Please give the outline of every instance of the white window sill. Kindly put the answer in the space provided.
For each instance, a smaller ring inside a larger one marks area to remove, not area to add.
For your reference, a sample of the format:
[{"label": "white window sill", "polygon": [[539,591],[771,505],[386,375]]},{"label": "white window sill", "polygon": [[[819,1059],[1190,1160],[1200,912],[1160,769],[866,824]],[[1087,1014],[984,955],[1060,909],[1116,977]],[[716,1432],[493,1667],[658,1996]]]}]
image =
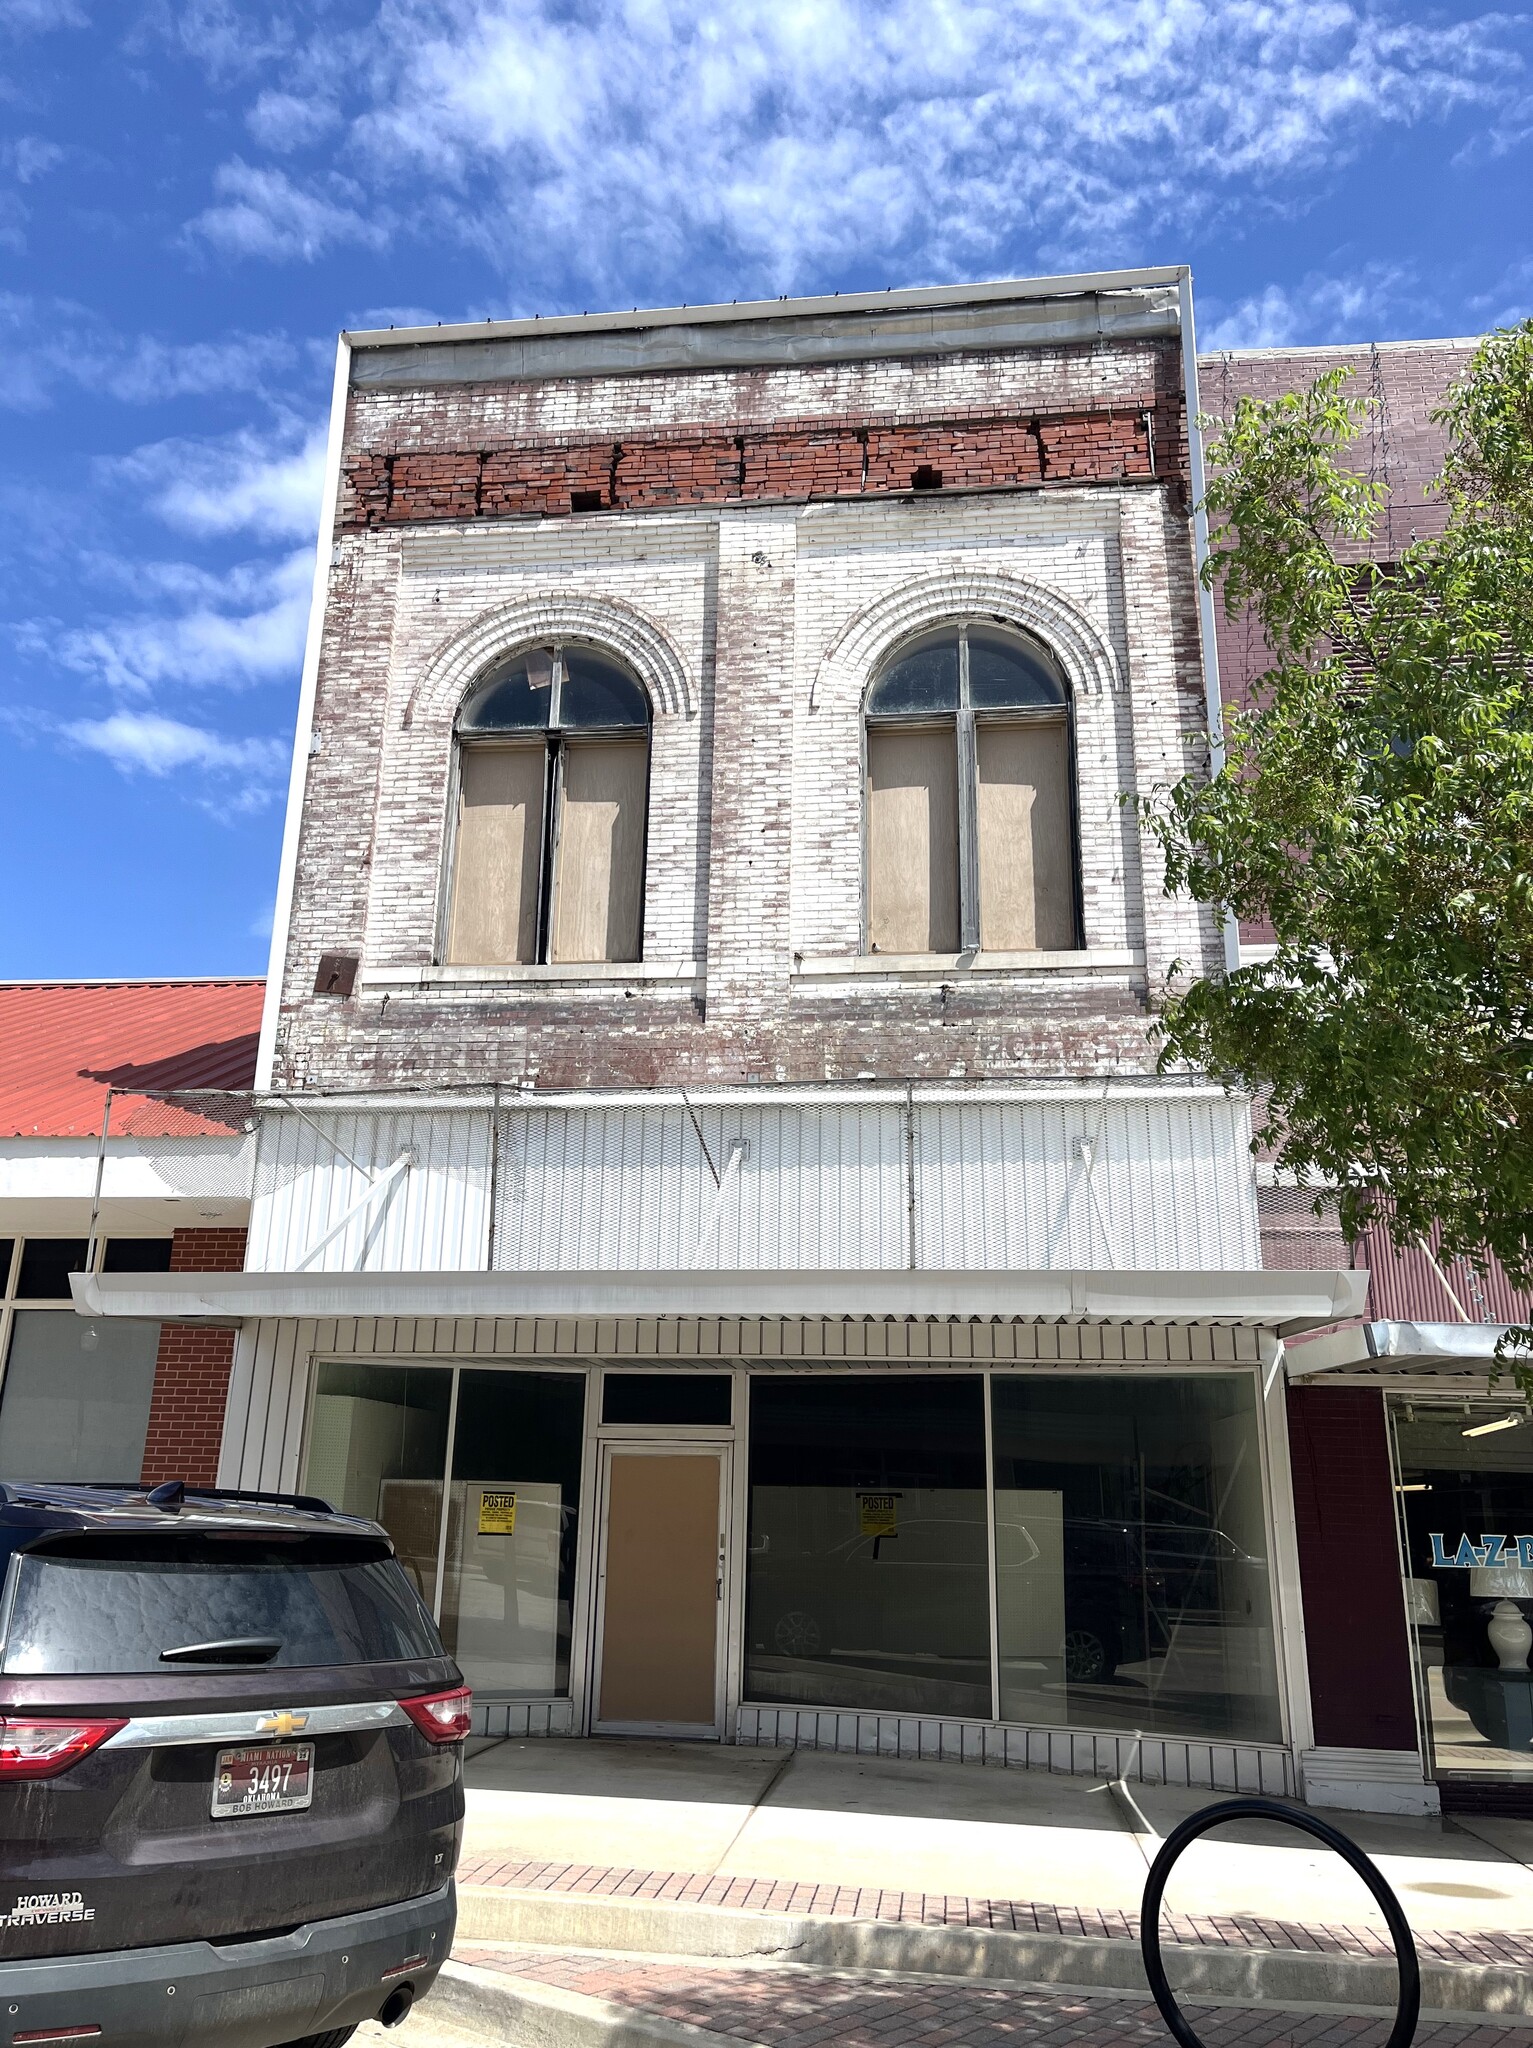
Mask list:
[{"label": "white window sill", "polygon": [[1072,951],[975,951],[953,954],[822,956],[798,956],[794,963],[794,979],[801,981],[861,979],[963,979],[996,975],[1067,972],[1125,971],[1144,967],[1143,949],[1100,949]]},{"label": "white window sill", "polygon": [[362,967],[357,986],[371,990],[411,990],[491,987],[621,989],[642,985],[691,986],[701,978],[697,961],[672,959],[631,962],[562,963],[554,965],[485,965]]}]

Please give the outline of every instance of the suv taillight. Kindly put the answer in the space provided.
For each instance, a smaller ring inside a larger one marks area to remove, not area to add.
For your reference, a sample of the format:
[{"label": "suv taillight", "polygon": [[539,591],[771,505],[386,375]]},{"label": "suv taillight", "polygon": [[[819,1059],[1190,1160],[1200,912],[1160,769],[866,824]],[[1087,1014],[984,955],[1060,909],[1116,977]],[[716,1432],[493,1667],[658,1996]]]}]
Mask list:
[{"label": "suv taillight", "polygon": [[398,1702],[422,1734],[434,1744],[445,1745],[461,1741],[470,1733],[472,1694],[469,1687],[459,1687],[447,1691],[404,1699]]},{"label": "suv taillight", "polygon": [[63,1719],[0,1715],[0,1782],[45,1779],[62,1773],[126,1725],[124,1719]]}]

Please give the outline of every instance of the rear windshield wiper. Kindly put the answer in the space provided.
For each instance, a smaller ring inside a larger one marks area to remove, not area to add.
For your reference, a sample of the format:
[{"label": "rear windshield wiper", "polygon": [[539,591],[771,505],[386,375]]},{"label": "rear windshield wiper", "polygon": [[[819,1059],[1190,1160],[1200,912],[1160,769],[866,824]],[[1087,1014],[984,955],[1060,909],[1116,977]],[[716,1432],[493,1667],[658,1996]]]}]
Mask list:
[{"label": "rear windshield wiper", "polygon": [[268,1663],[282,1647],[281,1639],[250,1637],[217,1640],[165,1649],[160,1652],[160,1662],[192,1663],[197,1662],[256,1665]]}]

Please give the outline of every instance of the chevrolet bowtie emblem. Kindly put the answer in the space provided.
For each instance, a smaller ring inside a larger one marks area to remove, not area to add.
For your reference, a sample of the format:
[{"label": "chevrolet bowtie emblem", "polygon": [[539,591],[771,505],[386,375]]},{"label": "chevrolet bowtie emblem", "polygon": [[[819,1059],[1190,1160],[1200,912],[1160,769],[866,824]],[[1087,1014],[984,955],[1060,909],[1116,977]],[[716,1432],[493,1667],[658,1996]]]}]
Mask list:
[{"label": "chevrolet bowtie emblem", "polygon": [[258,1724],[257,1732],[288,1736],[301,1731],[307,1726],[308,1713],[295,1713],[288,1710],[281,1710],[261,1720]]}]

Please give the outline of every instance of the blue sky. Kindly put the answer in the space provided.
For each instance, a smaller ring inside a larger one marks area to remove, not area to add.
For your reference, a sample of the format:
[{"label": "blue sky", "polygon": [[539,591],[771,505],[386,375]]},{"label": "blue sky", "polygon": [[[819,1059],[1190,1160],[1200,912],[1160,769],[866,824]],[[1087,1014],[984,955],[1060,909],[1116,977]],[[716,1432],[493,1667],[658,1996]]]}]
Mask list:
[{"label": "blue sky", "polygon": [[264,968],[301,651],[334,334],[338,327],[696,301],[1178,261],[1194,265],[1204,344],[1307,343],[1472,333],[1533,311],[1533,20],[1513,11],[1306,0],[539,0],[0,0],[0,826],[6,872],[0,975],[250,972]]}]

